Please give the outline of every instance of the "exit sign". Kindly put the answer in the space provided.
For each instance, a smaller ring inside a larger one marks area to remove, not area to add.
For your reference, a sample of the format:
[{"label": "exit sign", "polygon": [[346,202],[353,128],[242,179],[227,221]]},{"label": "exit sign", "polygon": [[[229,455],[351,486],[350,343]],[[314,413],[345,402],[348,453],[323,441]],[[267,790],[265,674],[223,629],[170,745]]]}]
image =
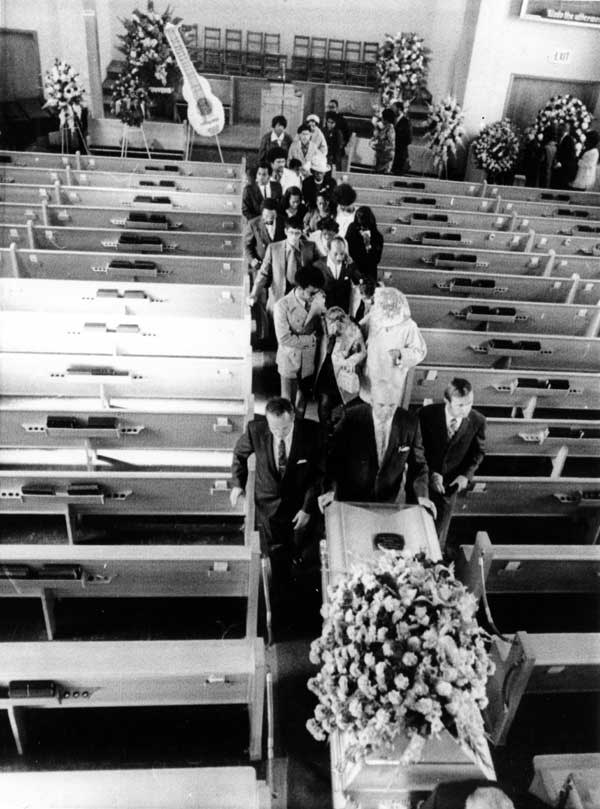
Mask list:
[{"label": "exit sign", "polygon": [[551,63],[563,65],[569,63],[571,59],[571,51],[569,50],[557,49],[549,56],[549,60]]}]

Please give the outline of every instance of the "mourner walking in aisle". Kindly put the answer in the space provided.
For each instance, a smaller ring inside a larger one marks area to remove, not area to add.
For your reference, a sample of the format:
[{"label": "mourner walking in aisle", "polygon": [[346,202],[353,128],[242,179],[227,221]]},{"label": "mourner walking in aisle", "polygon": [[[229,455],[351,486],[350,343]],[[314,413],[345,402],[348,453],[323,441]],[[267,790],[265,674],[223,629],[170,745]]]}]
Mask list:
[{"label": "mourner walking in aisle", "polygon": [[[316,198],[312,208],[309,203],[309,211],[306,216],[304,221],[305,229],[308,234],[318,229],[317,224],[319,220],[328,217],[336,218],[336,205],[333,199],[333,194],[329,188],[322,188],[316,192]],[[303,195],[306,202],[306,192],[303,188]]]},{"label": "mourner walking in aisle", "polygon": [[426,507],[435,515],[435,507],[428,495],[428,468],[424,453],[418,416],[398,407],[395,388],[380,380],[373,390],[372,404],[361,403],[348,407],[334,431],[327,462],[325,492],[319,500],[322,509],[334,499],[339,501],[397,503],[403,500],[405,495],[402,486],[406,469],[411,484],[408,499]]},{"label": "mourner walking in aisle", "polygon": [[377,124],[372,138],[370,144],[375,153],[376,164],[375,165],[375,172],[387,174],[391,173],[395,152],[395,132],[394,125],[396,118],[394,111],[390,108],[385,108],[381,114],[381,124]]},{"label": "mourner walking in aisle", "polygon": [[335,187],[333,193],[333,197],[337,207],[336,217],[339,227],[339,235],[345,237],[348,228],[355,216],[355,203],[357,196],[356,191],[348,183],[343,183]]},{"label": "mourner walking in aisle", "polygon": [[359,278],[356,268],[349,259],[346,240],[339,235],[332,237],[326,259],[321,259],[314,264],[322,273],[327,308],[334,307],[339,307],[347,314],[349,313],[354,291],[354,285],[358,284]]},{"label": "mourner walking in aisle", "polygon": [[308,234],[308,239],[314,243],[317,249],[320,259],[327,258],[332,240],[338,233],[339,227],[335,219],[328,217],[316,220],[317,229]]},{"label": "mourner walking in aisle", "polygon": [[278,115],[273,118],[271,123],[272,129],[262,137],[258,153],[258,161],[263,162],[267,161],[269,152],[273,147],[279,147],[288,152],[292,142],[292,138],[287,131],[288,122],[284,115]]},{"label": "mourner walking in aisle", "polygon": [[267,199],[274,199],[279,200],[282,196],[282,188],[279,182],[271,178],[271,166],[267,163],[259,163],[256,171],[255,180],[247,184],[243,191],[242,198],[242,212],[247,221],[255,218],[261,214],[263,201]]},{"label": "mourner walking in aisle", "polygon": [[376,220],[371,208],[364,206],[359,206],[356,211],[354,219],[348,227],[346,234],[349,254],[361,275],[370,278],[376,283],[378,266],[381,260],[384,244],[383,236],[377,227]]},{"label": "mourner walking in aisle", "polygon": [[567,189],[574,179],[577,173],[577,158],[576,154],[575,141],[571,132],[571,124],[565,121],[562,125],[559,136],[552,174],[552,187],[558,189]]},{"label": "mourner walking in aisle", "polygon": [[327,158],[328,152],[327,142],[323,132],[320,127],[320,117],[313,113],[307,116],[306,121],[311,133],[311,141],[322,154]]},{"label": "mourner walking in aisle", "polygon": [[392,174],[399,175],[406,174],[410,170],[409,153],[409,146],[412,141],[412,127],[410,119],[406,113],[402,102],[396,102],[393,106],[397,115],[394,126],[395,134],[395,144],[394,157],[391,170]]},{"label": "mourner walking in aisle", "polygon": [[327,158],[321,154],[317,154],[310,162],[310,175],[302,182],[302,192],[304,200],[310,210],[316,206],[317,196],[324,192],[331,194],[336,185],[336,181],[330,174],[331,167],[328,163]]},{"label": "mourner walking in aisle", "polygon": [[304,165],[311,162],[317,155],[322,154],[324,158],[326,155],[321,152],[317,146],[311,139],[311,130],[307,123],[302,123],[297,130],[297,134],[294,138],[288,153],[288,160],[297,159]]},{"label": "mourner walking in aisle", "polygon": [[278,346],[276,357],[276,361],[281,383],[281,394],[294,403],[297,417],[303,419],[308,399],[311,394],[315,369],[318,340],[321,333],[321,318],[325,310],[325,298],[322,287],[323,283],[321,272],[315,267],[301,267],[296,273],[294,288],[276,303],[274,309],[274,326]]},{"label": "mourner walking in aisle", "polygon": [[427,405],[420,410],[419,415],[424,447],[430,475],[430,496],[436,506],[437,512],[436,526],[442,552],[445,550],[448,531],[457,495],[467,488],[485,455],[485,438],[486,418],[473,408],[474,395],[470,381],[455,377],[444,392],[444,402]]},{"label": "mourner walking in aisle", "polygon": [[586,139],[585,149],[578,162],[577,174],[571,184],[572,188],[580,190],[591,190],[596,183],[599,158],[599,151],[598,147],[599,139],[599,135],[597,131],[590,131]]}]

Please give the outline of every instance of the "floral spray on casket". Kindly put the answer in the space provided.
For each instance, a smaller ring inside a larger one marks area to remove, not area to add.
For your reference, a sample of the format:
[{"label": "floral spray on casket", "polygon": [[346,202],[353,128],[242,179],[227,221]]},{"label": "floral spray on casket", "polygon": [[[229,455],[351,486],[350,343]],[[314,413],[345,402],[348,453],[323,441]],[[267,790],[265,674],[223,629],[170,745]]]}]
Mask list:
[{"label": "floral spray on casket", "polygon": [[345,735],[347,757],[358,762],[371,753],[390,749],[401,732],[410,742],[402,757],[402,764],[418,762],[427,740],[445,730],[476,753],[485,737],[481,710],[487,705],[486,682],[495,669],[487,650],[489,636],[476,622],[477,601],[454,576],[452,569],[430,560],[422,553],[414,556],[407,552],[382,551],[373,563],[356,566],[328,590],[328,601],[322,609],[324,620],[322,635],[311,644],[310,660],[321,668],[307,685],[318,698],[314,716],[306,725],[315,739],[324,740],[337,730]]}]

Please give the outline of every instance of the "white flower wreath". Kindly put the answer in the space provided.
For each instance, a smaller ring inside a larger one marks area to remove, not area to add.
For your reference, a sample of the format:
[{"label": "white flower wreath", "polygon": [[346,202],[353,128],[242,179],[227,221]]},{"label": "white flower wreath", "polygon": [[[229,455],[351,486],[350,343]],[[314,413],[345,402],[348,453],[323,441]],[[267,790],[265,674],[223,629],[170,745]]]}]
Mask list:
[{"label": "white flower wreath", "polygon": [[485,126],[473,141],[473,153],[478,167],[492,174],[507,173],[513,171],[516,165],[519,154],[520,140],[517,130],[510,120],[504,119]]},{"label": "white flower wreath", "polygon": [[487,705],[486,680],[495,669],[486,649],[486,635],[475,620],[476,600],[443,564],[431,562],[424,554],[414,555],[383,551],[372,565],[355,568],[328,591],[328,603],[322,610],[325,619],[321,636],[311,644],[310,660],[321,668],[307,685],[319,699],[314,716],[306,725],[315,738],[323,740],[335,730],[344,732],[349,742],[347,753],[351,760],[360,760],[373,750],[389,747],[403,730],[411,741],[403,759],[406,763],[417,760],[426,739],[437,735],[445,728],[456,738],[474,750],[478,749],[485,734],[480,710]]},{"label": "white flower wreath", "polygon": [[581,153],[585,145],[588,131],[593,118],[581,100],[569,94],[561,96],[557,95],[550,98],[548,102],[539,110],[532,126],[533,135],[541,143],[543,142],[544,134],[548,127],[553,126],[559,127],[566,122],[571,123],[571,134],[575,140],[577,156]]},{"label": "white flower wreath", "polygon": [[439,169],[447,167],[448,158],[450,153],[455,154],[465,135],[465,130],[463,125],[464,115],[455,97],[449,96],[437,104],[429,106],[429,115],[427,121],[427,144],[433,155],[433,165]]}]

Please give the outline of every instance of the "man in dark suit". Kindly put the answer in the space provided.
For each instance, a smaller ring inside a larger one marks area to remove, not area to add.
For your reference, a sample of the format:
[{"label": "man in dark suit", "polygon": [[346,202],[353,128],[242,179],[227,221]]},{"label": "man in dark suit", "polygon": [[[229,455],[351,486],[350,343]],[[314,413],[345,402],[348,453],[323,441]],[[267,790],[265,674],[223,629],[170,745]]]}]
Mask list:
[{"label": "man in dark suit", "polygon": [[514,805],[496,782],[487,781],[483,779],[472,779],[464,781],[458,781],[439,784],[421,806],[421,809],[514,809]]},{"label": "man in dark suit", "polygon": [[430,496],[437,508],[436,526],[442,551],[444,550],[456,495],[467,488],[485,455],[485,417],[473,408],[473,393],[471,384],[466,379],[454,378],[444,393],[444,402],[423,407],[419,414],[425,454],[430,473]]},{"label": "man in dark suit", "polygon": [[559,139],[553,167],[551,184],[554,189],[567,189],[575,178],[577,171],[578,164],[575,141],[571,133],[571,126],[568,122],[564,122],[562,129],[562,133]]},{"label": "man in dark suit", "polygon": [[318,500],[322,509],[334,499],[341,501],[398,503],[406,467],[411,478],[413,499],[434,513],[434,506],[428,497],[428,470],[422,444],[418,417],[398,407],[396,392],[384,381],[375,386],[372,395],[372,404],[362,403],[348,408],[334,431],[327,463],[326,479],[332,487]]},{"label": "man in dark suit", "polygon": [[249,423],[245,432],[238,440],[233,453],[231,502],[234,506],[245,491],[248,475],[248,459],[253,453],[256,459],[255,488],[256,521],[261,534],[261,542],[264,550],[283,549],[284,553],[295,560],[305,557],[315,550],[310,543],[318,517],[317,498],[321,490],[324,471],[323,435],[319,424],[310,420],[295,420],[293,404],[287,399],[277,397],[268,401],[265,410],[265,418],[256,418]]},{"label": "man in dark suit", "polygon": [[255,181],[247,184],[243,190],[242,201],[242,214],[248,221],[260,215],[262,209],[263,201],[267,199],[275,199],[279,201],[282,196],[282,188],[279,182],[271,180],[271,168],[268,162],[259,163],[256,172]]},{"label": "man in dark suit", "polygon": [[406,114],[402,102],[395,102],[394,107],[397,114],[397,118],[395,124],[395,152],[391,172],[395,175],[401,175],[409,171],[410,167],[409,160],[409,146],[412,141],[412,126],[410,120]]},{"label": "man in dark suit", "polygon": [[279,241],[285,238],[284,219],[278,212],[277,199],[264,199],[260,216],[255,217],[246,224],[244,235],[244,253],[250,271],[257,271],[262,263],[268,246],[271,242]]},{"label": "man in dark suit", "polygon": [[286,295],[294,286],[296,271],[301,267],[312,265],[318,258],[315,244],[303,238],[303,222],[301,217],[292,217],[285,220],[284,226],[285,240],[274,242],[268,245],[262,264],[257,274],[248,302],[252,307],[258,298],[262,290],[268,288],[269,292],[267,303],[267,310],[272,313],[275,303]]}]

